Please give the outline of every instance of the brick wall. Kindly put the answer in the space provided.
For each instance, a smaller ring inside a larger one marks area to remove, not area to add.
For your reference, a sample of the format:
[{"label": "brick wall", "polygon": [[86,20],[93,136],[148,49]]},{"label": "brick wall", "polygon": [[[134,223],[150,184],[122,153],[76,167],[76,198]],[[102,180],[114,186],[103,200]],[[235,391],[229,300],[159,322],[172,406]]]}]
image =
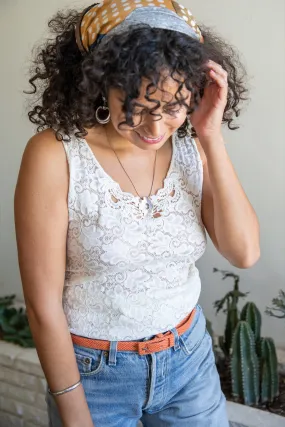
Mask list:
[{"label": "brick wall", "polygon": [[18,346],[2,341],[0,341],[0,427],[48,427],[48,421],[45,398],[46,383],[42,369],[35,349],[24,349]]}]

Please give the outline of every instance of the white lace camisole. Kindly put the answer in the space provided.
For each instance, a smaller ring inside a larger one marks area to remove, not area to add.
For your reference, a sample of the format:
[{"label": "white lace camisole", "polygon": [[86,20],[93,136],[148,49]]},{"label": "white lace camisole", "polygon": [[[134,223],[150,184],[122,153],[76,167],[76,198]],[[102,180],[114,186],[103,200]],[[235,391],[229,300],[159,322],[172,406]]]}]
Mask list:
[{"label": "white lace camisole", "polygon": [[173,151],[171,163],[162,189],[150,198],[153,205],[152,210],[147,212],[141,206],[139,197],[122,191],[119,185],[105,172],[85,140],[73,136],[70,142],[63,142],[68,161],[70,178],[68,200],[69,222],[67,240],[67,252],[65,281],[63,293],[63,307],[71,333],[95,339],[128,341],[164,332],[174,327],[192,311],[198,301],[201,288],[200,278],[195,263],[205,251],[206,237],[201,218],[201,204],[203,173],[203,166],[194,140],[189,137],[181,138],[174,134],[172,140]]}]

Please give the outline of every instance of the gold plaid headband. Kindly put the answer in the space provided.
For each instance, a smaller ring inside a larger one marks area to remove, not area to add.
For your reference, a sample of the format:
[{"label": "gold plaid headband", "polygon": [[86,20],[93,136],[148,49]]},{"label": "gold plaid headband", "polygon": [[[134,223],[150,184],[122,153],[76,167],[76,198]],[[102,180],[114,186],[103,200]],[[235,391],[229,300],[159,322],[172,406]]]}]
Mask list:
[{"label": "gold plaid headband", "polygon": [[83,54],[87,53],[103,39],[105,35],[111,32],[120,32],[127,28],[128,25],[141,24],[147,24],[155,28],[172,29],[189,35],[203,43],[203,37],[194,17],[188,9],[175,1],[167,0],[105,0],[90,6],[83,12],[76,28],[76,39],[79,49]]}]

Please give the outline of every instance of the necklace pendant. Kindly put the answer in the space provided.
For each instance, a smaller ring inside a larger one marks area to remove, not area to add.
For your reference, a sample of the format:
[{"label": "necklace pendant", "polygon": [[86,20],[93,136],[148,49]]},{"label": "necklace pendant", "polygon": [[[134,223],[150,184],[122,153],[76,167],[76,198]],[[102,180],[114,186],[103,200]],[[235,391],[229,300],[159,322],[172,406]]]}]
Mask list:
[{"label": "necklace pendant", "polygon": [[146,201],[147,207],[148,210],[152,210],[153,206],[153,205],[149,197],[146,197]]},{"label": "necklace pendant", "polygon": [[141,198],[140,202],[140,206],[144,213],[146,213],[152,209],[153,207],[153,205],[150,199],[148,198],[150,197],[145,197]]}]

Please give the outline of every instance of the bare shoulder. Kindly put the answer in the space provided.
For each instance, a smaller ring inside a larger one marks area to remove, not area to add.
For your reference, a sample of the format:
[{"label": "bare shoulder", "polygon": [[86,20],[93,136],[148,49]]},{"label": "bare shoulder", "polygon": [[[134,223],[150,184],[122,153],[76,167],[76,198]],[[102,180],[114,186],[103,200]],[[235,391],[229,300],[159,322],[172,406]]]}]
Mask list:
[{"label": "bare shoulder", "polygon": [[28,142],[24,151],[20,168],[15,194],[18,200],[20,198],[26,200],[37,194],[51,201],[58,197],[66,197],[68,189],[68,167],[65,152],[62,143],[56,139],[54,131],[50,130],[46,130],[33,136]]},{"label": "bare shoulder", "polygon": [[41,179],[47,178],[52,181],[53,179],[57,180],[60,179],[66,181],[68,177],[68,171],[66,155],[61,141],[58,141],[53,130],[47,129],[31,137],[27,144],[23,154],[19,177],[26,174]]},{"label": "bare shoulder", "polygon": [[24,152],[23,159],[32,158],[42,162],[43,163],[47,163],[52,160],[57,162],[56,163],[60,162],[65,161],[65,155],[62,143],[56,139],[55,133],[52,129],[48,129],[38,133],[29,139]]}]

